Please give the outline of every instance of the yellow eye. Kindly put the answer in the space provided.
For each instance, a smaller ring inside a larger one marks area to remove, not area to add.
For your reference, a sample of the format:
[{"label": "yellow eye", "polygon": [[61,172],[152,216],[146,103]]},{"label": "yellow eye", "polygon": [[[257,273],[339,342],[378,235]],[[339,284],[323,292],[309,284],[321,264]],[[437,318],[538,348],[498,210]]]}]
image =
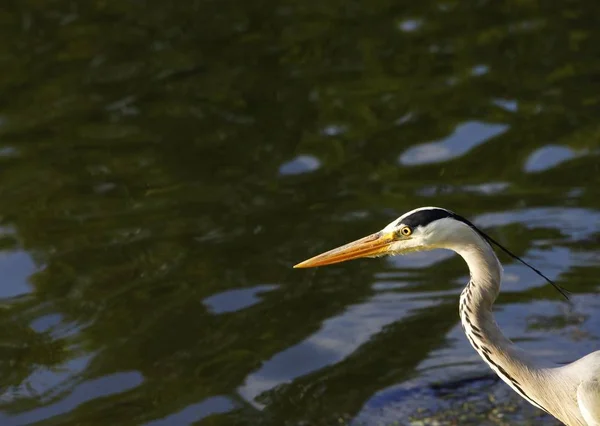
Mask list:
[{"label": "yellow eye", "polygon": [[407,226],[405,226],[401,228],[399,232],[400,234],[401,235],[407,237],[405,236],[410,236],[412,232],[411,228]]}]

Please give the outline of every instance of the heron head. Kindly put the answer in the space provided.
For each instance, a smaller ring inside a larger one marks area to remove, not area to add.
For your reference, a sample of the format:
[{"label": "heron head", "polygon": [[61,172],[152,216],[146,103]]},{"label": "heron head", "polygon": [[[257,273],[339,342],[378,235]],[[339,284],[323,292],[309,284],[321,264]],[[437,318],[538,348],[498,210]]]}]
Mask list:
[{"label": "heron head", "polygon": [[294,266],[294,268],[305,268],[328,265],[358,258],[400,254],[441,248],[452,249],[458,252],[468,246],[479,249],[483,247],[490,248],[492,243],[510,256],[523,264],[545,279],[549,283],[568,300],[568,293],[565,289],[555,283],[538,270],[513,253],[474,225],[466,219],[448,210],[435,207],[424,207],[410,211],[389,224],[380,231],[309,259]]},{"label": "heron head", "polygon": [[434,207],[423,207],[409,212],[389,224],[380,231],[309,259],[294,266],[296,268],[304,268],[322,266],[359,258],[401,254],[417,251],[431,250],[438,248],[451,248],[458,244],[465,244],[477,240],[481,241],[476,228],[467,220],[446,209]]}]

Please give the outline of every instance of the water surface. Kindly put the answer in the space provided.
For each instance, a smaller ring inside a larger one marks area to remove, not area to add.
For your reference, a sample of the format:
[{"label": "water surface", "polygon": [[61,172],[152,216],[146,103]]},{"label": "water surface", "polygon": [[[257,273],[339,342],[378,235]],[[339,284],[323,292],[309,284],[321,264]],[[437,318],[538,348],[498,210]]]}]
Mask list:
[{"label": "water surface", "polygon": [[506,334],[536,356],[566,362],[598,348],[600,313],[597,279],[600,274],[600,104],[598,3],[475,2],[435,1],[316,2],[182,0],[174,3],[151,1],[15,2],[1,11],[0,200],[0,324],[0,424],[5,425],[252,425],[433,424],[433,418],[457,419],[465,425],[553,423],[497,381],[468,344],[458,322],[458,296],[469,275],[461,259],[444,252],[359,261],[313,270],[292,270],[293,263],[377,230],[404,212],[423,205],[440,205],[466,216],[574,294],[570,306],[540,277],[502,254],[506,280],[495,313]]}]

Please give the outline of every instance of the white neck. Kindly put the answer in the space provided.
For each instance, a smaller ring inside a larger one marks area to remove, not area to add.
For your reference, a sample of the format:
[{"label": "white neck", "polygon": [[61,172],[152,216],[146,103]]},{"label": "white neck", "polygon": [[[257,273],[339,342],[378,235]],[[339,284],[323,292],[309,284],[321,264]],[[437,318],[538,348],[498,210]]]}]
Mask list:
[{"label": "white neck", "polygon": [[537,407],[545,409],[536,402],[536,395],[527,395],[523,389],[531,389],[531,385],[538,381],[538,367],[530,357],[503,335],[492,314],[492,306],[498,294],[502,275],[502,268],[499,261],[490,245],[475,231],[469,228],[469,233],[458,244],[447,246],[459,254],[466,262],[470,271],[470,281],[463,291],[460,298],[460,316],[462,325],[469,342],[484,360],[498,375],[504,381],[523,397]]}]

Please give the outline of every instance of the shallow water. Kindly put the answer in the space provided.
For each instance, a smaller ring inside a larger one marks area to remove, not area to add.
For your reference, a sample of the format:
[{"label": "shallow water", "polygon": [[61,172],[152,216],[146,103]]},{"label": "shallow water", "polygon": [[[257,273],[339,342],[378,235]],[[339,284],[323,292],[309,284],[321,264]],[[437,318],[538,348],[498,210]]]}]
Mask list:
[{"label": "shallow water", "polygon": [[[598,348],[600,313],[597,278],[600,274],[600,106],[598,2],[554,4],[530,2],[360,2],[212,1],[184,0],[173,3],[150,1],[17,2],[1,11],[0,57],[2,61],[0,125],[0,323],[0,424],[5,425],[256,425],[411,424],[521,424],[548,419],[487,376],[491,373],[470,347],[458,323],[458,296],[469,274],[461,260],[444,251],[352,262],[314,270],[292,270],[293,263],[377,230],[406,211],[426,204],[447,207],[467,217],[574,294],[571,307],[536,274],[502,254],[506,279],[495,312],[505,334],[536,355],[564,363]],[[442,394],[431,390],[443,385],[452,389]]]}]

